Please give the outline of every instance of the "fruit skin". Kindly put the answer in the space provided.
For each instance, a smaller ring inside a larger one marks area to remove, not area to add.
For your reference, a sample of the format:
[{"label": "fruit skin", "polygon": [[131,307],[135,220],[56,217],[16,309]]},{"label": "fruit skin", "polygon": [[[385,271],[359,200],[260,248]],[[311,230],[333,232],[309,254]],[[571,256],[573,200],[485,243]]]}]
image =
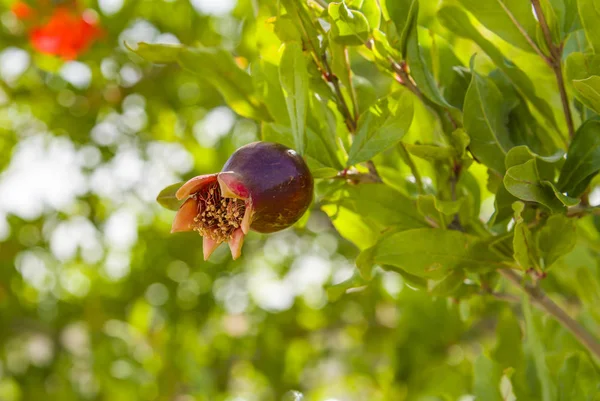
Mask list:
[{"label": "fruit skin", "polygon": [[[177,199],[186,201],[181,205],[174,219],[171,232],[196,230],[203,236],[203,250],[205,261],[222,242],[227,242],[234,260],[241,256],[241,250],[245,236],[250,229],[266,234],[284,229],[295,223],[306,212],[312,200],[314,187],[313,178],[304,160],[294,151],[280,144],[268,142],[254,142],[240,148],[230,156],[220,173],[197,176],[184,183],[176,192]],[[243,207],[238,209],[241,205],[231,203],[228,198],[243,200]],[[232,214],[236,209],[239,213]]]},{"label": "fruit skin", "polygon": [[230,171],[237,174],[240,180],[248,191],[252,200],[254,214],[250,228],[255,231],[263,233],[272,233],[288,227],[298,221],[308,208],[312,200],[314,183],[313,178],[304,160],[294,151],[280,144],[268,142],[254,142],[238,149],[223,166],[222,172]]}]

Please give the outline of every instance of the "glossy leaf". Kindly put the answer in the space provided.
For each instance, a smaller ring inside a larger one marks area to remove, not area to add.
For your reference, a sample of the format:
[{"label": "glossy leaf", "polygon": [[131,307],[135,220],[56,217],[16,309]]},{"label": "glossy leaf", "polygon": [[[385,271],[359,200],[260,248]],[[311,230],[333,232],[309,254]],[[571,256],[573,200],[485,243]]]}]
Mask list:
[{"label": "glossy leaf", "polygon": [[398,50],[406,59],[407,51],[407,46],[410,34],[416,30],[416,23],[418,15],[418,0],[386,0],[386,8],[399,36]]},{"label": "glossy leaf", "polygon": [[591,180],[600,170],[600,120],[594,119],[587,121],[579,127],[567,153],[567,159],[561,170],[557,186],[560,191],[568,193],[572,197],[578,196],[584,191]]},{"label": "glossy leaf", "polygon": [[410,69],[411,77],[413,78],[423,95],[433,102],[443,107],[452,108],[452,107],[444,98],[440,92],[436,83],[421,53],[422,51],[418,42],[418,31],[416,23],[408,35],[406,45],[406,60]]},{"label": "glossy leaf", "polygon": [[158,44],[138,43],[138,49],[134,51],[139,55],[153,62],[162,63],[178,62],[183,68],[189,71],[199,78],[212,85],[219,91],[232,109],[242,116],[259,120],[270,120],[270,116],[257,94],[252,79],[249,74],[237,66],[230,52],[216,48],[195,48],[180,46]]},{"label": "glossy leaf", "polygon": [[569,253],[575,246],[577,239],[576,225],[573,220],[563,215],[554,215],[549,217],[545,224],[536,234],[536,240],[540,255],[544,263],[544,268],[549,268],[561,257]]},{"label": "glossy leaf", "polygon": [[533,52],[534,50],[531,43],[527,39],[525,35],[531,38],[535,37],[537,22],[534,17],[531,5],[529,2],[518,0],[460,0],[460,3],[480,21],[487,28],[510,43],[518,47],[527,51]]},{"label": "glossy leaf", "polygon": [[573,80],[572,82],[573,86],[577,91],[579,95],[578,97],[585,104],[593,110],[598,113],[600,113],[600,76],[594,75],[588,78],[580,80]]},{"label": "glossy leaf", "polygon": [[513,254],[515,259],[523,270],[527,270],[538,267],[536,244],[530,230],[521,215],[525,206],[522,202],[515,202],[513,205],[513,209],[515,213],[515,223],[513,241]]},{"label": "glossy leaf", "polygon": [[504,184],[508,192],[514,196],[522,200],[532,202],[536,202],[543,205],[553,212],[559,212],[563,210],[565,205],[561,200],[557,198],[550,182],[546,181],[542,182],[538,170],[535,158],[525,163],[514,166],[508,169],[504,178]]},{"label": "glossy leaf", "polygon": [[537,95],[534,86],[530,77],[528,76],[510,60],[506,58],[494,44],[488,40],[473,26],[465,12],[457,7],[451,6],[443,6],[438,13],[438,17],[443,25],[458,35],[473,41],[487,54],[498,68],[503,72],[516,88],[538,111],[556,130],[558,127],[552,109],[546,101]]},{"label": "glossy leaf", "polygon": [[600,19],[600,0],[577,0],[577,5],[582,24],[585,30],[586,36],[589,42],[596,53],[600,53],[600,33],[597,24]]},{"label": "glossy leaf", "polygon": [[357,132],[349,152],[348,161],[348,165],[353,165],[357,163],[365,161],[398,143],[410,127],[413,117],[413,95],[406,90],[401,90],[381,99],[359,118]]},{"label": "glossy leaf", "polygon": [[332,29],[332,36],[335,41],[345,45],[364,45],[368,39],[370,30],[367,18],[359,11],[349,9],[344,2],[331,2],[328,7],[328,13],[331,19]]},{"label": "glossy leaf", "polygon": [[500,391],[500,385],[502,374],[500,367],[493,361],[484,355],[479,355],[475,361],[473,367],[473,393],[478,400],[495,401],[505,401]]},{"label": "glossy leaf", "polygon": [[458,231],[421,228],[386,234],[372,247],[363,251],[357,263],[361,269],[368,270],[370,266],[375,264],[396,266],[416,276],[437,279],[444,277],[449,272],[457,268],[469,268],[479,270],[487,270],[501,267],[500,261],[497,256],[486,248],[479,246],[477,238]]},{"label": "glossy leaf", "polygon": [[175,195],[177,191],[185,182],[179,182],[168,186],[162,190],[158,195],[156,199],[159,204],[165,208],[170,210],[177,211],[182,204],[184,200],[178,200]]},{"label": "glossy leaf", "polygon": [[279,69],[279,78],[284,95],[291,124],[294,140],[294,148],[302,155],[305,150],[305,140],[306,119],[308,104],[308,73],[304,56],[300,44],[293,42],[286,45],[281,58]]},{"label": "glossy leaf", "polygon": [[534,362],[537,377],[541,385],[542,401],[552,401],[556,399],[556,389],[550,378],[550,372],[546,360],[546,351],[543,343],[541,337],[539,325],[533,313],[529,298],[524,298],[523,307],[523,314],[525,318],[526,336],[526,340],[527,348],[531,354]]},{"label": "glossy leaf", "polygon": [[472,79],[466,95],[464,109],[464,120],[465,130],[470,138],[470,149],[474,156],[482,163],[499,173],[504,173],[505,169],[503,161],[507,152],[512,146],[505,123],[506,116],[503,112],[502,104],[503,100],[500,92],[496,86],[490,79],[473,72]]}]

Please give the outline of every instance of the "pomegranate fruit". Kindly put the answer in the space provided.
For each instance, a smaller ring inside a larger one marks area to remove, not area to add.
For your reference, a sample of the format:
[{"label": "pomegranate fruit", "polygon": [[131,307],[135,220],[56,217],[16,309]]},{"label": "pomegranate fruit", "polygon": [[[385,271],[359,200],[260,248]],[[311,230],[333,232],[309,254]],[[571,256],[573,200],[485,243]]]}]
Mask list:
[{"label": "pomegranate fruit", "polygon": [[280,144],[268,142],[254,142],[240,148],[230,156],[220,173],[197,176],[184,183],[176,192],[176,196],[180,201],[185,199],[174,219],[171,232],[196,231],[203,237],[203,251],[205,261],[221,243],[228,242],[234,260],[240,256],[245,235],[251,230],[263,233],[271,233],[287,228],[297,221],[307,210],[313,198],[313,178],[305,162],[295,151]]}]

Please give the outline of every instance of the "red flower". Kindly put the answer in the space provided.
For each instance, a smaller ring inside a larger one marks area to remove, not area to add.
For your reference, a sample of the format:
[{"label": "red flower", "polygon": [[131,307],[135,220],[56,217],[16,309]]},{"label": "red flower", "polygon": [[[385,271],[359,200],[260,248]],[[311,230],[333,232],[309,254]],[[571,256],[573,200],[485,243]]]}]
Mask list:
[{"label": "red flower", "polygon": [[33,47],[38,51],[42,53],[60,56],[68,60],[74,59],[83,52],[102,34],[102,30],[94,23],[88,21],[81,15],[77,14],[73,11],[65,8],[57,8],[51,16],[49,21],[44,25],[36,27],[30,32],[30,39]]},{"label": "red flower", "polygon": [[15,16],[19,19],[26,19],[30,17],[34,14],[34,10],[28,5],[23,2],[19,1],[15,3],[14,3],[11,9],[11,10]]}]

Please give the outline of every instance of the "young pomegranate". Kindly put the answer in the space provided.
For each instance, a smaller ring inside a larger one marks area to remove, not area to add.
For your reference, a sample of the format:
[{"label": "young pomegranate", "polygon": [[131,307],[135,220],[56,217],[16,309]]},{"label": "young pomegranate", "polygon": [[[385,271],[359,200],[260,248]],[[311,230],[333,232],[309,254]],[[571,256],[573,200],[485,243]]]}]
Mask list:
[{"label": "young pomegranate", "polygon": [[176,197],[180,200],[186,199],[175,216],[171,232],[196,230],[203,238],[203,251],[205,261],[222,242],[228,242],[234,260],[240,256],[244,238],[250,229],[263,233],[275,232],[291,226],[304,214],[312,200],[313,194],[313,178],[305,162],[295,151],[280,144],[267,142],[254,142],[240,148],[232,154],[223,167],[222,172],[194,177],[181,186],[176,193]]}]

